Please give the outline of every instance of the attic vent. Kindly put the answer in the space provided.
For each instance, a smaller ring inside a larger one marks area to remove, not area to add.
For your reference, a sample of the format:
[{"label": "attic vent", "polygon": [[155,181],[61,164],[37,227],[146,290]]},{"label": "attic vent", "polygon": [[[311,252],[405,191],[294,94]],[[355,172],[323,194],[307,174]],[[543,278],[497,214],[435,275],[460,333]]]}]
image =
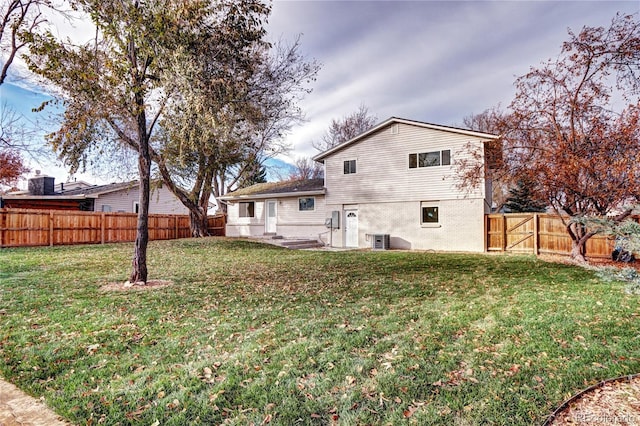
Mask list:
[{"label": "attic vent", "polygon": [[391,127],[391,134],[399,134],[399,124],[393,124]]}]

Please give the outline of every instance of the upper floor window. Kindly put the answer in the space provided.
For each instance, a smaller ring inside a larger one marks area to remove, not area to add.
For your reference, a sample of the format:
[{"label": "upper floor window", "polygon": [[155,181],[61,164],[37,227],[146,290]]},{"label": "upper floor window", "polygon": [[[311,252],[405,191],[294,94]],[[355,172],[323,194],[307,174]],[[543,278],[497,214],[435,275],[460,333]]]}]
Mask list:
[{"label": "upper floor window", "polygon": [[239,205],[239,217],[243,218],[251,218],[255,217],[255,202],[251,201],[249,202],[240,202]]},{"label": "upper floor window", "polygon": [[345,160],[344,163],[344,174],[355,174],[356,172],[356,160]]},{"label": "upper floor window", "polygon": [[451,164],[451,154],[450,150],[444,150],[440,151],[436,151],[420,153],[409,153],[409,168],[428,167],[438,166]]},{"label": "upper floor window", "polygon": [[298,199],[299,203],[299,211],[314,211],[315,209],[315,198],[313,197],[308,197],[306,198],[300,198]]}]

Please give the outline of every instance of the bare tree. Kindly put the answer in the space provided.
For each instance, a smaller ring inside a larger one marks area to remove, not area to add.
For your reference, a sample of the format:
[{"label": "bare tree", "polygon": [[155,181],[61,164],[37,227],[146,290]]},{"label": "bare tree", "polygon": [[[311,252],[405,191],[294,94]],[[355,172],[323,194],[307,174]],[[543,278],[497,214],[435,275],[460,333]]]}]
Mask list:
[{"label": "bare tree", "polygon": [[51,6],[50,0],[3,0],[2,7],[0,10],[0,47],[2,50],[2,58],[4,62],[0,70],[0,85],[3,84],[8,74],[9,69],[12,65],[19,51],[27,45],[25,40],[20,33],[31,32],[37,27],[44,22],[42,12],[42,8]]},{"label": "bare tree", "polygon": [[294,164],[294,169],[289,176],[289,180],[303,180],[320,178],[324,177],[324,169],[322,164],[314,161],[310,158],[306,157],[301,157],[296,160]]},{"label": "bare tree", "polygon": [[323,152],[332,148],[339,144],[347,141],[372,128],[376,123],[378,117],[370,115],[367,106],[361,105],[357,111],[340,119],[333,119],[330,124],[328,129],[322,137],[320,141],[316,142],[312,142],[312,146],[319,151]]},{"label": "bare tree", "polygon": [[[50,0],[3,0],[0,9],[0,47],[2,64],[0,68],[0,86],[4,84],[17,55],[26,46],[26,42],[21,35],[32,31],[44,22],[42,8],[51,6]],[[13,110],[5,105],[1,105],[0,112],[0,184],[12,186],[18,178],[30,170],[25,166],[22,154],[34,150],[27,141],[30,132],[26,131],[21,117]]]}]

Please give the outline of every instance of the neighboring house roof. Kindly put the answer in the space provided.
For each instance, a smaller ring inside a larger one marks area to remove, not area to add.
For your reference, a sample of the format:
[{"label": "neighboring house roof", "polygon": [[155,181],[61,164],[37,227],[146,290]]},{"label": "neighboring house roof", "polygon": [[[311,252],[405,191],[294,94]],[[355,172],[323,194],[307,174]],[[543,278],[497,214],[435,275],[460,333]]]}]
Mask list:
[{"label": "neighboring house roof", "polygon": [[284,197],[306,195],[321,195],[325,194],[324,182],[324,178],[290,181],[260,183],[229,193],[219,198],[222,200],[254,199],[260,198],[277,197]]},{"label": "neighboring house roof", "polygon": [[58,191],[54,193],[45,195],[36,195],[32,194],[27,191],[22,191],[10,193],[3,196],[6,199],[51,199],[55,198],[62,199],[74,199],[97,198],[101,195],[126,189],[132,189],[138,187],[138,181],[130,181],[132,182],[115,183],[104,185],[94,185],[87,187],[83,187],[66,190]]},{"label": "neighboring house roof", "polygon": [[114,192],[120,191],[124,189],[132,189],[138,187],[138,180],[134,181],[108,184],[104,185],[96,185],[88,187],[65,190],[60,193],[65,196],[72,195],[84,195],[90,198],[96,198],[101,195]]},{"label": "neighboring house roof", "polygon": [[464,129],[446,126],[427,123],[413,120],[409,120],[395,117],[392,117],[355,137],[313,157],[313,160],[323,162],[325,158],[349,146],[358,142],[383,128],[395,123],[412,125],[430,129],[454,133],[492,140],[496,140],[500,138],[500,136]]}]

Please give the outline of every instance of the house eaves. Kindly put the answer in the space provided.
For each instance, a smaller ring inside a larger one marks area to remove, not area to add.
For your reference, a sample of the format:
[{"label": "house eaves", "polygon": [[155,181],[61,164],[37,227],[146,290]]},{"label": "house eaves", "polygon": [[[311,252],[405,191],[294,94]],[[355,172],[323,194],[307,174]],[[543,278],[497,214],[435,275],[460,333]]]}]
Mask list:
[{"label": "house eaves", "polygon": [[262,199],[266,198],[303,196],[316,195],[321,195],[325,194],[324,179],[321,178],[317,179],[312,179],[293,181],[271,182],[256,184],[249,187],[238,190],[220,197],[221,200],[226,201],[244,199]]},{"label": "house eaves", "polygon": [[225,201],[232,201],[253,200],[260,199],[277,198],[300,197],[320,195],[325,195],[326,191],[324,189],[320,190],[309,191],[293,192],[285,192],[253,194],[241,195],[227,195],[220,197],[220,200]]},{"label": "house eaves", "polygon": [[392,117],[355,137],[332,148],[317,155],[312,158],[314,161],[323,162],[325,158],[345,148],[358,142],[376,132],[394,123],[411,125],[429,129],[465,135],[488,140],[496,140],[500,138],[499,136],[486,133],[446,126],[399,118],[395,117]]}]

